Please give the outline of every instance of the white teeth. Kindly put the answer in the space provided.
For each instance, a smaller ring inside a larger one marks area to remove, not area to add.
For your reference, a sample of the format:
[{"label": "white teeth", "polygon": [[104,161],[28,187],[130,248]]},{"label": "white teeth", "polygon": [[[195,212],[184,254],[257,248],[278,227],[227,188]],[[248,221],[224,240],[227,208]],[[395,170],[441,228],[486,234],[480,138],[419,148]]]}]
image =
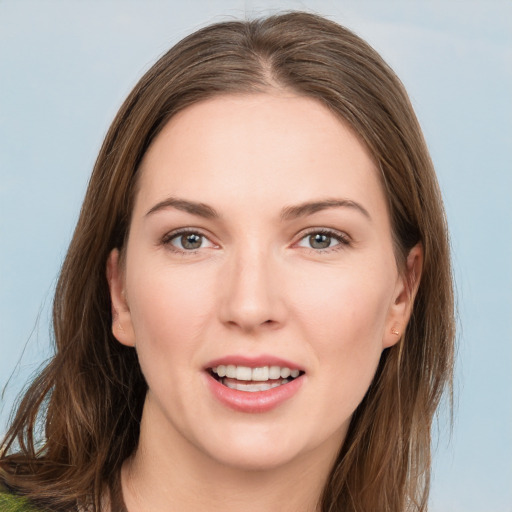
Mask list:
[{"label": "white teeth", "polygon": [[251,384],[240,382],[225,381],[225,385],[230,388],[241,391],[251,392],[266,391],[273,388],[280,386],[281,384],[285,384],[288,380],[284,380],[281,382],[267,383]]},{"label": "white teeth", "polygon": [[253,368],[244,366],[228,365],[218,365],[217,367],[213,367],[212,370],[220,378],[225,377],[242,381],[255,381],[264,382],[270,380],[287,379],[290,377],[295,378],[300,375],[300,370],[296,369],[291,369],[287,367],[271,366],[266,366]]},{"label": "white teeth", "polygon": [[252,369],[248,367],[241,366],[237,366],[236,369],[236,377],[234,377],[238,380],[248,381],[252,380]]},{"label": "white teeth", "polygon": [[265,381],[269,379],[269,370],[268,366],[264,366],[266,367],[258,367],[253,369],[252,372],[252,378],[249,380],[256,381]]},{"label": "white teeth", "polygon": [[278,366],[271,366],[269,369],[269,379],[276,380],[274,379],[279,379],[280,377],[281,368]]}]

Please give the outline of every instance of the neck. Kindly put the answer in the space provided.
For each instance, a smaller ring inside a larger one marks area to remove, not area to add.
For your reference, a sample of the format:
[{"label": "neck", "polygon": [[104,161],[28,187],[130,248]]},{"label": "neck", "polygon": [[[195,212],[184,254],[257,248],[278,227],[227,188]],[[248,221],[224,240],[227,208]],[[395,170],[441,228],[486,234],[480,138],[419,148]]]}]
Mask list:
[{"label": "neck", "polygon": [[314,450],[276,467],[253,469],[225,465],[202,452],[172,429],[162,429],[153,421],[149,422],[143,413],[139,445],[133,456],[125,462],[122,472],[122,486],[127,512],[168,512],[182,510],[190,512],[207,512],[214,511],[233,512],[242,510],[248,512],[318,512],[321,495],[336,455],[329,444],[324,450]]}]

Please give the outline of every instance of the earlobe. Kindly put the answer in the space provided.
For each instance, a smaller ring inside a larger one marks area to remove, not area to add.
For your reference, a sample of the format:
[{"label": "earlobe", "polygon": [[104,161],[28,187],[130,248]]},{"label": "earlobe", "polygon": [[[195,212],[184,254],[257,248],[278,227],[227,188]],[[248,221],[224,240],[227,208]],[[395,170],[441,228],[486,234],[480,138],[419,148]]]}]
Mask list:
[{"label": "earlobe", "polygon": [[135,338],[132,325],[130,310],[125,296],[124,287],[124,274],[120,260],[120,254],[118,248],[111,251],[107,261],[106,272],[110,292],[112,312],[112,332],[115,338],[121,343],[127,346],[135,346]]},{"label": "earlobe", "polygon": [[397,343],[401,338],[406,329],[408,323],[413,309],[415,297],[419,287],[423,264],[423,247],[421,241],[411,249],[407,257],[404,270],[399,275],[395,289],[394,300],[390,307],[386,327],[383,338],[383,348],[387,348]]}]

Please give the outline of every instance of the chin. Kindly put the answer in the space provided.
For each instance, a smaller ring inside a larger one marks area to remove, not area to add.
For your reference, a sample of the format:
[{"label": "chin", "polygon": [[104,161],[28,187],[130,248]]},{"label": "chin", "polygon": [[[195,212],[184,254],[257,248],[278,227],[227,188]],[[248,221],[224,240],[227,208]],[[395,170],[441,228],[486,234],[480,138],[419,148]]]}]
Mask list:
[{"label": "chin", "polygon": [[248,472],[266,472],[275,470],[286,466],[292,463],[296,458],[300,456],[300,452],[277,450],[275,444],[267,443],[270,445],[262,447],[258,445],[239,447],[235,443],[229,448],[229,452],[210,452],[210,456],[214,461],[227,469],[231,469]]},{"label": "chin", "polygon": [[275,425],[262,425],[249,427],[247,425],[223,429],[216,436],[212,434],[207,445],[195,446],[204,452],[216,464],[232,469],[250,472],[259,472],[272,471],[284,468],[302,459],[315,458],[314,452],[322,458],[334,459],[339,450],[346,433],[346,427],[331,432],[315,430],[309,433],[300,428],[297,424],[283,428],[279,428]]}]

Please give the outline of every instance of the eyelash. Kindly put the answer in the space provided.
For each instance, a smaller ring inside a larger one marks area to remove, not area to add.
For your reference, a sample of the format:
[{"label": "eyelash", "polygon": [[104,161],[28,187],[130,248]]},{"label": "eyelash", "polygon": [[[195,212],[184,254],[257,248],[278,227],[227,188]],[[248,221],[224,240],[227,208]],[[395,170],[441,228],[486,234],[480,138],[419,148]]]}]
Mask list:
[{"label": "eyelash", "polygon": [[[296,246],[305,239],[314,235],[323,235],[339,242],[333,246],[325,248],[318,248],[299,246],[309,251],[314,254],[335,252],[343,249],[351,244],[350,238],[345,233],[329,229],[321,228],[312,228],[302,234],[298,241],[294,245]],[[188,250],[175,247],[172,243],[172,241],[183,235],[196,235],[208,241],[213,244],[207,236],[197,229],[183,228],[166,234],[162,239],[161,243],[169,248],[173,252],[183,255],[195,255],[202,247]]]},{"label": "eyelash", "polygon": [[336,245],[321,249],[309,247],[303,247],[314,254],[318,254],[334,252],[342,250],[347,247],[351,245],[351,240],[347,234],[339,231],[323,228],[313,228],[303,233],[298,243],[309,237],[313,235],[322,235],[328,237],[337,241],[338,243]]},{"label": "eyelash", "polygon": [[197,253],[201,248],[187,250],[183,249],[173,246],[171,242],[181,236],[186,235],[196,235],[204,239],[209,241],[213,244],[206,235],[197,229],[185,228],[173,231],[165,235],[162,239],[161,243],[169,248],[173,252],[184,255],[193,255]]}]

